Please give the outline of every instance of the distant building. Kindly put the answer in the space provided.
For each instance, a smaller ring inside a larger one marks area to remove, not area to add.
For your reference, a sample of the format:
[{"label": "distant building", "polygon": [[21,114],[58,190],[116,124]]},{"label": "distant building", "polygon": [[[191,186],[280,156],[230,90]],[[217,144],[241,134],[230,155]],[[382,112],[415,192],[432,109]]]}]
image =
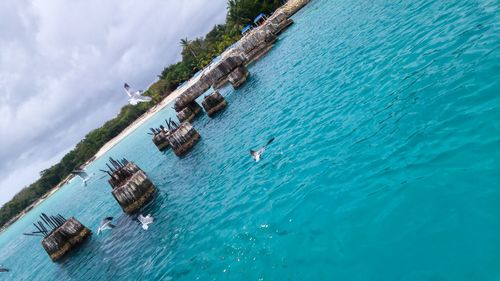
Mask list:
[{"label": "distant building", "polygon": [[249,25],[246,26],[242,29],[241,34],[243,35],[250,31],[252,28],[253,30],[253,26],[249,24]]},{"label": "distant building", "polygon": [[263,13],[259,14],[254,20],[254,24],[257,26],[260,26],[261,25],[266,21],[268,17],[264,14]]}]

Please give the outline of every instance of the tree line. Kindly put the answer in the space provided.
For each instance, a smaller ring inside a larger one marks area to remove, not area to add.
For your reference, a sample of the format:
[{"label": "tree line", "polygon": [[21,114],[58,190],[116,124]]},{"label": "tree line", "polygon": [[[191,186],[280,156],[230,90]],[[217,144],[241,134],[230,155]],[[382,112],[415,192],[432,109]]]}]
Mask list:
[{"label": "tree line", "polygon": [[9,201],[0,208],[0,227],[41,197],[66,178],[73,171],[91,159],[103,145],[119,134],[128,126],[149,109],[160,102],[180,85],[206,66],[216,57],[241,38],[241,31],[242,27],[253,22],[254,17],[261,13],[270,14],[281,5],[280,0],[228,0],[227,9],[226,23],[217,25],[203,37],[190,40],[186,38],[179,41],[182,46],[182,60],[164,68],[158,79],[145,93],[154,99],[148,103],[141,103],[135,106],[128,105],[123,107],[116,117],[108,121],[102,126],[90,132],[68,153],[62,158],[60,162],[47,169],[40,172],[40,178],[35,182],[24,188]]}]

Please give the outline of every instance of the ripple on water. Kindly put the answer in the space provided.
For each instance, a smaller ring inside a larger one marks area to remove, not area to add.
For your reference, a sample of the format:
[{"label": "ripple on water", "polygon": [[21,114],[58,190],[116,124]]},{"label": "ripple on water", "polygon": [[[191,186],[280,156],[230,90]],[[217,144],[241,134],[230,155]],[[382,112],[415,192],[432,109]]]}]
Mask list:
[{"label": "ripple on water", "polygon": [[[135,218],[124,215],[112,197],[105,179],[98,179],[86,188],[72,182],[35,210],[75,216],[94,230],[103,216],[114,216],[118,226],[113,230],[92,238],[69,258],[58,264],[52,264],[35,239],[18,235],[29,228],[34,215],[29,215],[0,236],[1,262],[13,270],[5,276],[11,280],[401,280],[494,280],[499,278],[500,248],[499,192],[500,146],[500,104],[498,3],[494,1],[439,1],[421,0],[399,1],[342,1],[314,0],[294,17],[295,24],[282,35],[272,51],[250,67],[251,75],[246,85],[237,91],[227,87],[221,90],[230,105],[215,118],[200,117],[194,123],[203,138],[188,155],[180,159],[169,153],[159,153],[145,132],[174,114],[170,108],[162,111],[110,151],[106,156],[125,157],[139,164],[160,188],[156,198],[143,212],[153,214],[157,220],[144,232]],[[265,143],[271,136],[276,138],[258,164],[251,161],[248,151]],[[88,167],[92,172],[104,166],[105,157]]]}]

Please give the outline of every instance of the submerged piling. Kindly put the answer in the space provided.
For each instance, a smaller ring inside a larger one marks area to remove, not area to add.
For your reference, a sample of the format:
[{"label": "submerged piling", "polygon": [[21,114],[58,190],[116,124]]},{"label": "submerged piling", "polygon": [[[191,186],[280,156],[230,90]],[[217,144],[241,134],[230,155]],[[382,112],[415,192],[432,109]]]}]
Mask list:
[{"label": "submerged piling", "polygon": [[227,105],[227,103],[223,96],[219,93],[219,92],[215,91],[213,93],[205,97],[202,103],[202,105],[205,110],[206,111],[208,116],[212,118],[216,113],[224,109]]},{"label": "submerged piling", "polygon": [[191,122],[201,111],[201,107],[197,102],[193,100],[184,108],[176,114],[180,122],[186,122],[184,121]]},{"label": "submerged piling", "polygon": [[149,202],[156,190],[156,188],[146,175],[135,163],[127,161],[125,158],[120,161],[110,158],[111,166],[107,164],[107,165],[110,170],[108,173],[111,177],[108,182],[113,189],[112,194],[121,207],[124,212],[128,214],[132,214]]},{"label": "submerged piling", "polygon": [[201,138],[199,134],[193,127],[189,122],[184,122],[179,125],[174,122],[174,127],[171,133],[168,137],[171,147],[176,155],[180,157],[186,154],[199,140]]},{"label": "submerged piling", "polygon": [[73,216],[67,220],[62,215],[52,216],[48,216],[43,213],[39,216],[41,220],[33,224],[37,230],[30,233],[24,233],[24,235],[44,237],[41,242],[42,246],[53,262],[57,261],[79,245],[87,238],[91,235],[91,231],[77,220]]},{"label": "submerged piling", "polygon": [[246,81],[248,76],[249,76],[249,72],[245,66],[240,66],[232,71],[229,75],[228,78],[229,81],[232,85],[234,89],[237,89],[243,85]]}]

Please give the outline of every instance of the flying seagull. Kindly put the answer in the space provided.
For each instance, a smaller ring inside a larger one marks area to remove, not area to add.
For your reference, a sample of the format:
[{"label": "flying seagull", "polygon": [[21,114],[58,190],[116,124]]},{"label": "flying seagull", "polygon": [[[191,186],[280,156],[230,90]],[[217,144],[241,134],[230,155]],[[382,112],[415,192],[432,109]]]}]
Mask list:
[{"label": "flying seagull", "polygon": [[113,219],[113,217],[107,217],[102,220],[98,229],[97,228],[97,233],[98,235],[102,232],[107,229],[111,229],[115,227],[111,222]]},{"label": "flying seagull", "polygon": [[142,227],[144,230],[148,230],[149,226],[149,224],[152,224],[154,220],[154,218],[149,214],[145,217],[141,214],[139,214],[139,216],[137,218],[142,225]]},{"label": "flying seagull", "polygon": [[125,91],[129,97],[129,101],[128,99],[129,104],[134,105],[136,105],[141,102],[148,102],[152,100],[152,98],[148,96],[143,96],[143,91],[138,91],[133,89],[126,83],[125,82],[124,87]]},{"label": "flying seagull", "polygon": [[86,186],[88,181],[90,180],[91,176],[90,176],[83,170],[73,170],[71,173],[75,175],[76,175],[82,179],[82,185],[85,186]]},{"label": "flying seagull", "polygon": [[265,152],[267,145],[268,145],[274,141],[274,138],[271,138],[266,144],[256,151],[252,150],[250,150],[250,153],[252,157],[255,161],[256,162],[260,161],[261,159],[262,154]]}]

